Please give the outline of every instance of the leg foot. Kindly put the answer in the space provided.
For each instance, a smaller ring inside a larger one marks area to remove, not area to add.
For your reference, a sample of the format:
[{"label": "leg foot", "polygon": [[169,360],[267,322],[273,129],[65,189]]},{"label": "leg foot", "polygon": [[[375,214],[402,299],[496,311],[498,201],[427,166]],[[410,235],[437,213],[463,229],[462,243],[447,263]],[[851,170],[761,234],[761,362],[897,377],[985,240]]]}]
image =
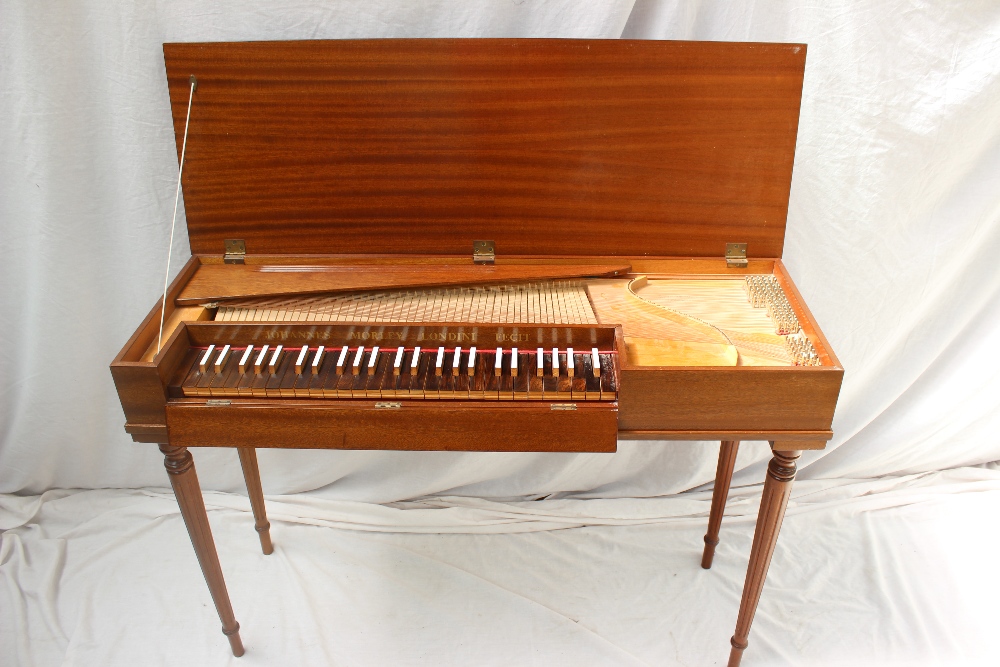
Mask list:
[{"label": "leg foot", "polygon": [[709,521],[708,531],[704,538],[705,546],[702,561],[702,568],[707,569],[711,568],[716,547],[719,543],[719,534],[739,445],[739,441],[722,441],[713,491],[713,495]]},{"label": "leg foot", "polygon": [[239,634],[239,625],[234,616],[207,516],[192,457],[186,448],[160,444],[160,450],[165,455],[164,464],[200,565],[221,621],[223,632],[229,639],[233,653],[237,658],[245,653]]},{"label": "leg foot", "polygon": [[743,652],[748,645],[745,641],[740,645],[734,636],[731,640],[731,646],[732,646],[729,659],[726,667],[739,667]]},{"label": "leg foot", "polygon": [[273,553],[273,547],[269,531],[270,525],[266,516],[264,501],[255,449],[240,447],[238,452],[255,520],[255,529],[258,533],[263,553],[267,555]]},{"label": "leg foot", "polygon": [[735,633],[731,640],[732,647],[729,660],[729,667],[738,667],[743,653],[748,644],[748,636],[755,613],[786,508],[796,470],[796,460],[800,457],[801,451],[775,449],[781,443],[772,443],[773,457],[769,464],[761,501]]},{"label": "leg foot", "polygon": [[239,632],[239,625],[237,622],[234,628],[228,631],[223,627],[223,634],[228,637],[231,647],[232,652],[235,657],[240,657],[244,655],[245,651]]}]

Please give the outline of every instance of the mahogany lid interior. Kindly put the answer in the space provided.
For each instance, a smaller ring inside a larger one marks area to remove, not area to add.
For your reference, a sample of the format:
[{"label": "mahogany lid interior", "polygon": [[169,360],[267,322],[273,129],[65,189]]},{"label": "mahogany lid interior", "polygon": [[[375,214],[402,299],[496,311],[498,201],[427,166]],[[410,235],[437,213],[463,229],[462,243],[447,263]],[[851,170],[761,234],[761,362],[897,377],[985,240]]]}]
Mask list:
[{"label": "mahogany lid interior", "polygon": [[726,242],[747,242],[749,258],[782,256],[806,50],[801,44],[541,39],[409,39],[165,44],[164,53],[179,156],[192,74],[198,82],[192,105],[183,189],[192,253],[222,255],[224,239],[245,239],[247,254],[438,254],[471,256],[473,239],[495,240],[497,255],[723,256]]}]

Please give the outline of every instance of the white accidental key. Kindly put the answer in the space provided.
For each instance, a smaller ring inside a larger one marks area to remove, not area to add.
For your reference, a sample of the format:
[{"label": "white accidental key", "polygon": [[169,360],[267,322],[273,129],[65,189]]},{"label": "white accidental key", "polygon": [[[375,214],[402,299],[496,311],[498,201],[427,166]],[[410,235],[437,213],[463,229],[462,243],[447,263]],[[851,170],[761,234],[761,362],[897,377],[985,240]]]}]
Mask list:
[{"label": "white accidental key", "polygon": [[445,350],[443,346],[438,348],[438,351],[435,364],[435,375],[440,376],[442,375],[443,367],[443,362]]},{"label": "white accidental key", "polygon": [[413,356],[411,360],[410,368],[412,373],[416,375],[419,363],[421,348],[418,346],[414,348]]},{"label": "white accidental key", "polygon": [[570,378],[575,376],[575,361],[573,356],[574,352],[573,348],[567,348],[567,374]]},{"label": "white accidental key", "polygon": [[552,348],[552,376],[559,376],[560,374],[559,353],[558,348]]},{"label": "white accidental key", "polygon": [[397,351],[394,361],[393,368],[393,374],[397,376],[400,375],[401,366],[405,351],[405,346],[400,346]]},{"label": "white accidental key", "polygon": [[347,359],[349,351],[349,346],[345,345],[342,348],[336,364],[336,372],[343,373],[344,369]]},{"label": "white accidental key", "polygon": [[265,343],[261,349],[254,363],[254,372],[259,375],[261,372],[270,346]]},{"label": "white accidental key", "polygon": [[452,367],[452,373],[457,376],[460,371],[460,365],[461,347],[456,347],[453,358]]},{"label": "white accidental key", "polygon": [[311,365],[313,374],[315,374],[320,370],[322,363],[322,359],[324,355],[325,350],[325,346],[320,345],[322,346],[318,346],[317,351],[314,357]]},{"label": "white accidental key", "polygon": [[245,374],[247,369],[252,352],[254,348],[254,345],[249,345],[246,349],[240,360],[238,365],[238,369],[240,374]]},{"label": "white accidental key", "polygon": [[544,374],[544,351],[542,347],[537,348],[536,355],[537,366],[536,371],[536,375],[541,378]]},{"label": "white accidental key", "polygon": [[297,375],[301,375],[305,364],[309,349],[308,345],[304,345],[300,350],[299,354],[296,360],[294,370]]},{"label": "white accidental key", "polygon": [[599,377],[601,372],[600,367],[600,361],[598,348],[595,347],[591,349],[592,365],[594,377]]},{"label": "white accidental key", "polygon": [[501,376],[502,372],[503,350],[499,346],[496,350],[494,372],[495,376]]},{"label": "white accidental key", "polygon": [[511,361],[510,365],[511,371],[511,376],[515,378],[518,374],[518,348],[514,347],[511,351]]},{"label": "white accidental key", "polygon": [[279,344],[275,348],[268,365],[268,369],[271,374],[275,373],[281,357],[283,346]]},{"label": "white accidental key", "polygon": [[211,344],[208,348],[201,359],[199,363],[199,367],[200,371],[204,373],[207,369],[209,365],[211,358],[215,348],[215,344]]},{"label": "white accidental key", "polygon": [[357,348],[357,352],[352,364],[352,375],[359,375],[360,371],[362,358],[364,350],[364,346],[360,346]]},{"label": "white accidental key", "polygon": [[224,365],[230,353],[231,347],[228,343],[222,349],[217,357],[214,365],[216,373],[221,373]]},{"label": "white accidental key", "polygon": [[474,375],[475,362],[476,352],[476,347],[470,347],[469,355],[467,365],[466,374],[470,376]]},{"label": "white accidental key", "polygon": [[379,346],[374,346],[372,350],[370,358],[367,366],[369,370],[369,375],[375,368],[377,363],[379,351]]}]

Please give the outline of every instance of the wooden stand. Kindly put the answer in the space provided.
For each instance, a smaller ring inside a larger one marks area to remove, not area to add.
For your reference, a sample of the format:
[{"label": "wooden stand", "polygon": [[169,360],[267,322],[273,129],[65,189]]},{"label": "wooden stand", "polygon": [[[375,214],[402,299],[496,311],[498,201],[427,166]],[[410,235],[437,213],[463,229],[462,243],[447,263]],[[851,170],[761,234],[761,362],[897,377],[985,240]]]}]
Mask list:
[{"label": "wooden stand", "polygon": [[712,564],[716,547],[719,543],[719,533],[724,512],[740,441],[722,441],[720,451],[711,507],[708,531],[704,538],[705,546],[702,561],[702,567],[709,570]]},{"label": "wooden stand", "polygon": [[255,449],[246,447],[237,448],[255,520],[255,529],[258,533],[263,553],[268,556],[274,551],[269,531],[270,525],[267,520],[264,503],[258,466]]},{"label": "wooden stand", "polygon": [[748,636],[780,529],[796,470],[796,461],[802,452],[795,450],[778,450],[782,443],[772,443],[773,457],[769,464],[764,486],[735,633],[731,640],[731,650],[728,667],[738,667],[748,643]]},{"label": "wooden stand", "polygon": [[192,457],[186,448],[160,443],[159,447],[165,456],[164,465],[167,471],[185,523],[203,573],[222,623],[222,631],[229,639],[234,656],[239,657],[245,653],[239,633],[239,625],[235,618],[222,572]]},{"label": "wooden stand", "polygon": [[[780,443],[772,443],[773,457],[768,466],[735,633],[731,640],[731,650],[728,667],[738,667],[748,643],[748,636],[780,529],[796,470],[796,461],[802,452],[795,450],[779,450]],[[227,591],[191,454],[186,448],[161,444],[160,449],[165,455],[164,463],[199,562],[223,625],[223,633],[229,638],[234,656],[241,657],[244,652],[239,630]],[[702,563],[703,568],[711,568],[739,444],[739,441],[722,441],[713,495],[713,500]],[[273,552],[255,452],[254,448],[238,448],[239,454],[254,514],[255,524],[264,554]]]}]

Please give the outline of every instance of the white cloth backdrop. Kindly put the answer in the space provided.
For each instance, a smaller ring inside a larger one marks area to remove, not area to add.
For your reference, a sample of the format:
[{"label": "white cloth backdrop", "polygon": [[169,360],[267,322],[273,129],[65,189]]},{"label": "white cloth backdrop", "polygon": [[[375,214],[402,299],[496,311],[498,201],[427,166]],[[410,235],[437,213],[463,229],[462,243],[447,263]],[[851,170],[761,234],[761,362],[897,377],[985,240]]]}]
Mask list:
[{"label": "white cloth backdrop", "polygon": [[[805,42],[809,46],[784,260],[847,370],[829,449],[802,456],[800,489],[843,489],[844,498],[885,491],[887,507],[918,502],[858,479],[908,474],[946,497],[966,489],[1000,507],[997,470],[918,474],[1000,461],[1000,269],[1000,3],[915,0],[882,2],[695,1],[346,2],[178,1],[141,3],[1,0],[0,13],[0,493],[32,495],[52,489],[161,488],[167,483],[156,447],[130,442],[107,365],[157,298],[162,286],[177,165],[162,62],[161,42],[372,37],[572,37]],[[458,517],[459,532],[513,532],[574,524],[549,518],[571,507],[581,525],[602,525],[603,501],[622,499],[614,514],[700,536],[704,518],[686,524],[677,517],[702,516],[705,486],[713,477],[717,448],[694,444],[622,443],[616,455],[544,455],[261,451],[264,492],[283,495],[282,522],[408,530],[411,506],[358,505],[377,519],[339,518],[343,502],[391,503],[429,496]],[[111,664],[110,655],[128,655],[116,630],[102,627],[96,599],[58,582],[88,575],[108,533],[160,553],[177,535],[158,540],[151,529],[169,518],[171,532],[181,530],[159,491],[58,492],[33,499],[7,496],[1,509],[0,580],[0,662],[9,650],[26,664]],[[911,609],[934,601],[902,586],[909,614],[887,646],[872,638],[879,661],[970,657],[965,631]],[[730,634],[749,538],[738,519],[730,535],[729,589],[720,588],[721,642]],[[234,452],[195,451],[202,486],[220,492],[245,492]],[[574,641],[532,644],[544,658],[562,654],[567,664],[633,664],[590,625],[597,653],[559,653]],[[782,646],[781,624],[762,610],[754,629],[776,623],[760,655],[792,663],[808,647],[824,646],[842,661],[856,656],[835,641]],[[889,530],[904,515],[878,512],[861,521],[872,552],[913,536]],[[768,454],[763,443],[747,443],[739,455],[735,486],[759,483]],[[408,661],[375,653],[339,654],[332,639],[319,653],[295,653],[306,663],[345,661],[354,665]],[[823,580],[835,592],[838,575],[874,600],[897,586],[834,570]],[[238,516],[244,532],[246,508],[233,495],[210,494],[214,517]],[[845,536],[825,540],[822,520],[788,519],[822,547],[842,548]],[[634,649],[635,661],[698,662],[719,651],[696,658],[681,645],[676,654]],[[507,626],[493,652],[453,654],[451,664],[483,664],[517,634]],[[610,536],[590,527],[579,533],[582,562]],[[948,648],[942,653],[900,640],[928,629]],[[120,606],[142,587],[140,569],[124,570]],[[287,561],[283,572],[304,591],[309,565]],[[525,519],[516,502],[549,496],[536,510],[548,518]],[[483,577],[475,552],[449,541],[469,562],[453,565]],[[105,563],[142,561],[143,553],[108,548]],[[189,254],[181,215],[172,272]],[[754,492],[736,490],[736,515],[748,517]],[[949,606],[955,624],[979,608],[967,601]],[[837,507],[808,516],[857,517],[861,509]],[[175,603],[166,598],[138,606],[156,615]],[[640,528],[618,526],[636,540],[663,536]],[[183,584],[173,591],[202,600],[204,589]],[[482,509],[476,496],[515,503]],[[502,554],[516,554],[522,543],[492,544]],[[218,655],[213,621],[204,649]],[[790,545],[787,553],[815,559],[807,547]],[[395,547],[412,554],[425,547],[404,540]],[[519,652],[494,664],[533,662]],[[688,577],[688,561],[663,566]],[[183,565],[200,588],[189,552]],[[438,560],[447,550],[421,542]],[[428,648],[427,662],[450,662]],[[682,498],[653,498],[696,488]],[[449,532],[433,521],[423,532]],[[39,642],[20,641],[18,627]],[[291,604],[320,604],[308,595]],[[332,594],[351,595],[346,583]],[[905,572],[931,576],[915,565]],[[462,586],[445,576],[440,586]]]},{"label": "white cloth backdrop", "polygon": [[[0,24],[0,119],[0,234],[0,308],[4,323],[0,337],[0,492],[39,492],[49,488],[150,486],[165,482],[155,448],[130,443],[107,365],[157,298],[162,284],[177,163],[164,78],[162,41],[439,36],[498,36],[800,41],[809,45],[785,255],[786,263],[847,370],[830,449],[803,457],[805,477],[858,476],[939,469],[1000,459],[1000,374],[993,372],[1000,333],[1000,195],[1000,5],[939,2],[866,3],[726,2],[566,2],[246,3],[166,2],[132,6],[122,3],[4,2]],[[434,493],[505,496],[576,492],[600,496],[649,496],[687,489],[712,478],[711,451],[691,445],[664,447],[650,443],[624,446],[618,455],[563,456],[263,452],[264,488],[273,493],[325,488],[332,497],[387,501]],[[232,451],[197,453],[204,487],[235,491],[241,486]],[[175,242],[175,271],[189,254],[183,232]],[[763,459],[764,445],[752,448],[740,466]],[[738,481],[760,481],[759,463]]]}]

